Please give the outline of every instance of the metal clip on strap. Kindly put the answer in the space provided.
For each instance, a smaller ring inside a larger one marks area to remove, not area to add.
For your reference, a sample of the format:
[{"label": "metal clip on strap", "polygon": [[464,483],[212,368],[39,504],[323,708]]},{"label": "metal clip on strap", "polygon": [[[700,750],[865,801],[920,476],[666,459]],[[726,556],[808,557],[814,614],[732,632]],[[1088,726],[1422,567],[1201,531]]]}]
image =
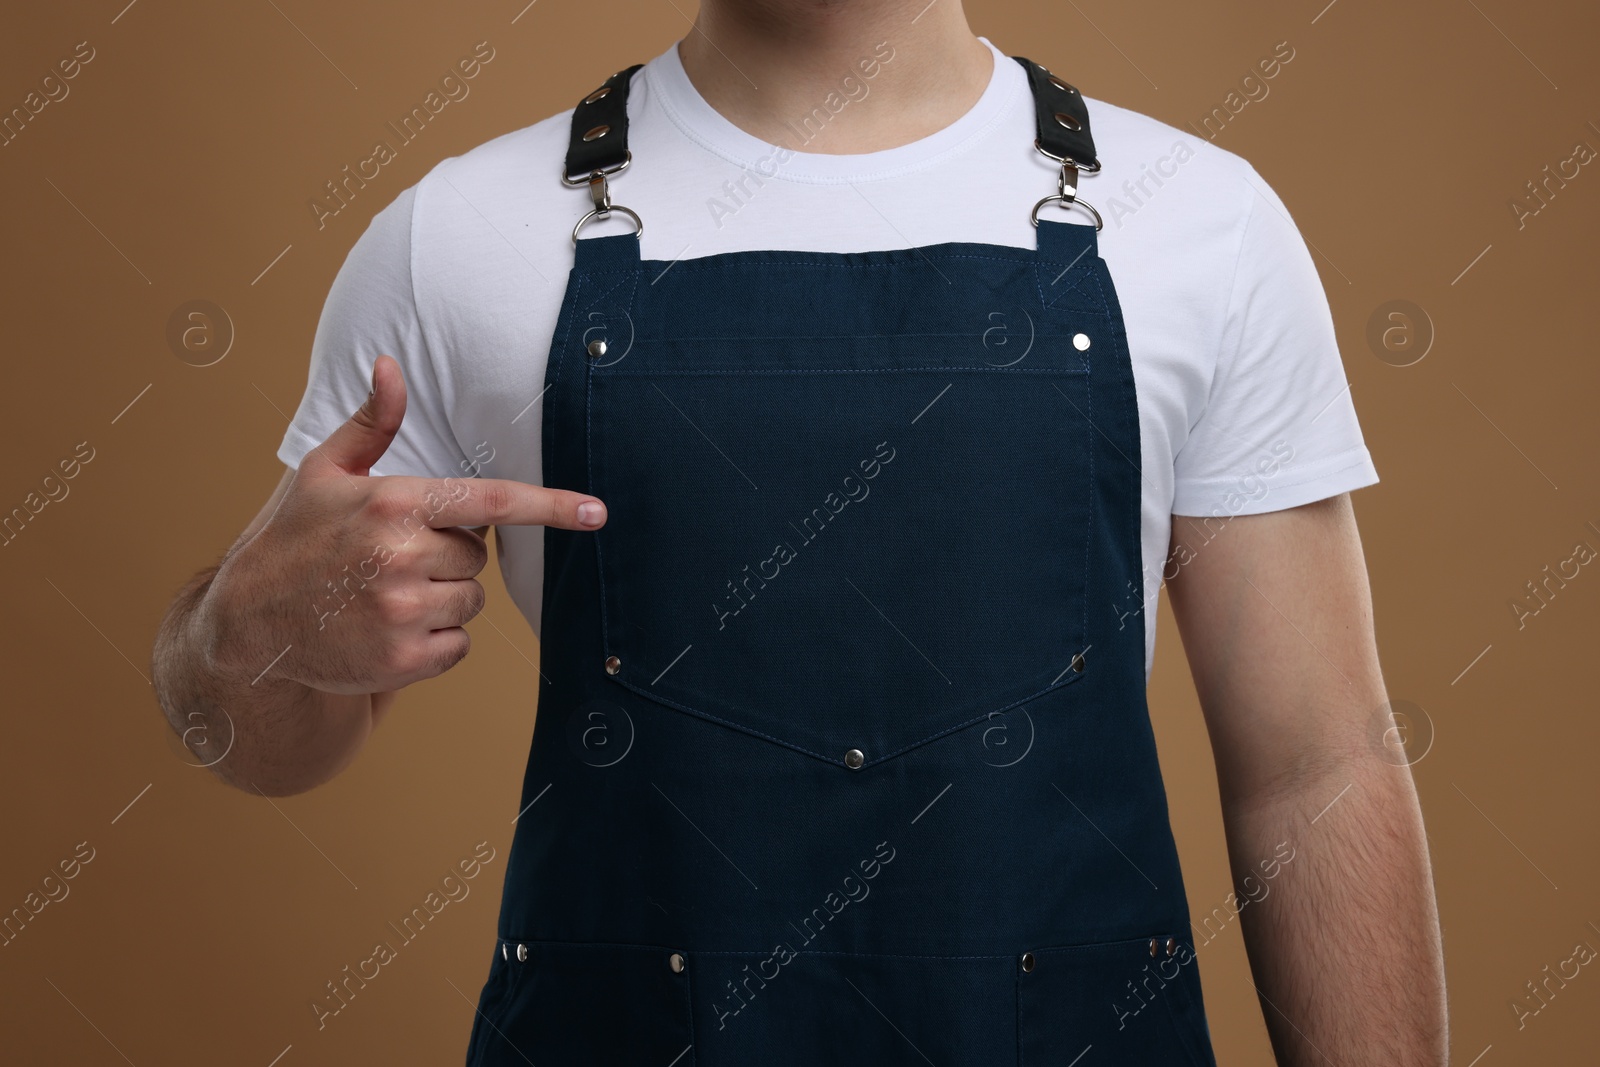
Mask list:
[{"label": "metal clip on strap", "polygon": [[587,185],[593,206],[574,226],[573,241],[577,242],[579,230],[592,218],[606,219],[614,211],[627,215],[635,222],[637,234],[642,232],[642,220],[631,209],[611,203],[608,176],[625,170],[631,161],[631,153],[627,147],[627,93],[631,77],[643,64],[636,64],[616,73],[575,107],[568,150],[562,175],[564,184],[575,187]]},{"label": "metal clip on strap", "polygon": [[1101,169],[1090,130],[1088,111],[1080,92],[1039,64],[1020,56],[1012,56],[1026,72],[1035,103],[1037,136],[1035,147],[1043,154],[1062,165],[1057,194],[1043,198],[1031,209],[1030,220],[1037,227],[1039,209],[1047,203],[1060,202],[1065,210],[1075,205],[1083,207],[1094,217],[1096,231],[1103,229],[1103,219],[1092,205],[1077,198],[1077,181],[1080,173],[1095,173]]},{"label": "metal clip on strap", "polygon": [[[636,64],[616,73],[575,107],[562,181],[572,187],[588,185],[593,206],[574,226],[573,241],[588,220],[609,218],[614,210],[633,219],[637,234],[642,233],[643,222],[633,210],[611,202],[608,177],[624,170],[632,160],[627,144],[627,91],[632,76],[643,64]],[[1090,131],[1087,109],[1078,90],[1033,61],[1020,56],[1012,57],[1026,72],[1035,103],[1037,136],[1034,147],[1061,166],[1057,194],[1041,199],[1030,212],[1030,220],[1037,226],[1039,209],[1049,202],[1059,202],[1067,209],[1080,205],[1094,217],[1096,230],[1103,229],[1103,220],[1094,206],[1076,197],[1079,173],[1094,173],[1101,170]]]}]

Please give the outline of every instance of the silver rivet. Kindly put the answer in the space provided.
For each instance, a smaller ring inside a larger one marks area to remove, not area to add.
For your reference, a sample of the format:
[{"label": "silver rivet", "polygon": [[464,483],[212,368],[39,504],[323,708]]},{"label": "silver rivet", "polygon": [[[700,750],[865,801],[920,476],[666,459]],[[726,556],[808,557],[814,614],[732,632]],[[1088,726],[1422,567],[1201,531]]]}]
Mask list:
[{"label": "silver rivet", "polygon": [[1149,953],[1153,958],[1158,954],[1158,940],[1154,938],[1150,939],[1148,947]]},{"label": "silver rivet", "polygon": [[1035,964],[1035,956],[1030,952],[1025,952],[1021,958],[1021,969],[1026,973],[1030,973],[1034,970]]},{"label": "silver rivet", "polygon": [[1062,126],[1072,132],[1078,132],[1081,128],[1081,123],[1072,116],[1065,113],[1057,112],[1054,116],[1055,120]]},{"label": "silver rivet", "polygon": [[596,102],[608,95],[611,90],[610,86],[603,86],[585,98],[583,102],[587,104]]},{"label": "silver rivet", "polygon": [[614,675],[618,674],[621,668],[621,661],[617,656],[613,655],[606,658],[604,665],[605,672],[609,675]]},{"label": "silver rivet", "polygon": [[516,948],[516,956],[519,962],[526,962],[528,958],[528,950],[526,944],[518,944]]},{"label": "silver rivet", "polygon": [[1166,955],[1170,957],[1174,955],[1178,944],[1174,938],[1169,937],[1165,943],[1165,947]]},{"label": "silver rivet", "polygon": [[673,973],[682,973],[685,968],[685,960],[682,954],[674,952],[669,957],[669,966]]},{"label": "silver rivet", "polygon": [[508,960],[509,958],[508,948],[503,942],[501,946],[502,952],[502,956],[503,960]]},{"label": "silver rivet", "polygon": [[602,339],[596,339],[589,342],[586,347],[586,351],[591,358],[597,359],[602,357],[606,354],[607,348],[606,342]]},{"label": "silver rivet", "polygon": [[851,749],[845,754],[844,761],[846,767],[853,770],[859,769],[863,766],[865,757],[863,752],[858,749]]},{"label": "silver rivet", "polygon": [[610,130],[610,126],[605,124],[601,124],[590,129],[583,134],[581,139],[585,142],[591,142],[603,137],[608,134]]},{"label": "silver rivet", "polygon": [[1075,348],[1079,351],[1086,351],[1091,345],[1091,341],[1087,334],[1082,333],[1078,333],[1073,336],[1072,342]]}]

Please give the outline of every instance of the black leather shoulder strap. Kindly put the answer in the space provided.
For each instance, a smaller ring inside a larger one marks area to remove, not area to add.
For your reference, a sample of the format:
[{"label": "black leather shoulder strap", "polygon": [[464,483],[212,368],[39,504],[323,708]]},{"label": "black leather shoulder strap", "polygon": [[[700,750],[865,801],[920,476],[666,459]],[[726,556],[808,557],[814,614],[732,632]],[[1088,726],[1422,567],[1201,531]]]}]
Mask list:
[{"label": "black leather shoulder strap", "polygon": [[[594,172],[617,170],[628,161],[626,100],[631,77],[643,64],[635,64],[610,76],[604,84],[584,98],[574,109],[565,169],[566,180],[576,184]],[[1099,169],[1087,109],[1080,92],[1042,66],[1021,56],[1011,57],[1026,71],[1035,105],[1038,146],[1049,155],[1072,163],[1082,171],[1091,173]]]},{"label": "black leather shoulder strap", "polygon": [[593,172],[619,169],[628,161],[626,101],[631,77],[643,64],[635,64],[613,75],[600,87],[583,99],[574,109],[564,177],[577,184]]},{"label": "black leather shoulder strap", "polygon": [[1037,137],[1040,149],[1055,158],[1072,163],[1085,173],[1092,173],[1100,169],[1090,128],[1088,112],[1080,92],[1042,66],[1021,56],[1012,56],[1026,71],[1035,104]]}]

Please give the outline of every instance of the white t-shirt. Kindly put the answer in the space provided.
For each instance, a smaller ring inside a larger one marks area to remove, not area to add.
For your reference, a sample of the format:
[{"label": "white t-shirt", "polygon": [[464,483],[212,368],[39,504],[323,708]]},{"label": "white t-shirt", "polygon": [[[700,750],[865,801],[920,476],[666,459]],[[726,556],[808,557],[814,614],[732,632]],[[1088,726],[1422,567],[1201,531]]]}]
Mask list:
[{"label": "white t-shirt", "polygon": [[[1280,199],[1245,160],[1186,132],[1090,97],[1086,102],[1103,171],[1080,178],[1079,193],[1106,217],[1099,240],[1124,312],[1138,399],[1143,473],[1142,525],[1147,671],[1153,661],[1156,601],[1166,560],[1172,514],[1226,517],[1292,507],[1377,482],[1344,377],[1327,300],[1307,248]],[[589,205],[588,192],[559,181],[570,130],[570,110],[444,160],[376,215],[350,252],[327,297],[313,345],[308,387],[277,454],[290,467],[361,406],[377,354],[393,355],[407,379],[408,407],[401,431],[373,473],[542,480],[540,392],[573,247],[569,231]],[[1034,149],[1034,112],[1024,70],[986,40],[996,60],[989,85],[974,107],[943,130],[907,145],[870,153],[781,152],[725,120],[693,89],[673,45],[634,75],[628,98],[630,167],[611,181],[613,199],[642,215],[641,257],[666,261],[744,250],[868,251],[963,241],[1035,248],[1029,209],[1056,188],[1057,166]],[[501,568],[510,594],[537,634],[540,623],[544,529],[514,526],[498,530]],[[871,107],[871,80],[854,68],[840,71],[840,91],[800,129],[808,147],[825,145],[826,119],[848,107]],[[585,238],[632,228],[616,216],[585,228]],[[1045,206],[1064,222],[1088,222],[1086,214]],[[884,44],[875,58],[893,64],[893,48]],[[1132,594],[1123,612],[1141,611]]]}]

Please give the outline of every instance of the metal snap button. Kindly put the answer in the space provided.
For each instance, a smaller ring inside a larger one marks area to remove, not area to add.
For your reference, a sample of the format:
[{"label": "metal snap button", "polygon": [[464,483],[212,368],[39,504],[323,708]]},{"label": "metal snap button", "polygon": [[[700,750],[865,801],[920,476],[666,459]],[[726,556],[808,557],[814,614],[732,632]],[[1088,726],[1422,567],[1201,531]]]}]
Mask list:
[{"label": "metal snap button", "polygon": [[1165,943],[1165,947],[1166,955],[1170,957],[1174,955],[1178,944],[1174,938],[1169,937]]},{"label": "metal snap button", "polygon": [[1073,347],[1079,351],[1086,351],[1091,345],[1091,341],[1087,334],[1081,333],[1076,333],[1072,339]]},{"label": "metal snap button", "polygon": [[674,952],[670,954],[668,962],[669,966],[673,973],[682,973],[685,969],[685,960],[682,954]]},{"label": "metal snap button", "polygon": [[1072,116],[1065,113],[1057,112],[1054,116],[1055,120],[1062,126],[1071,131],[1076,132],[1081,130],[1081,123]]},{"label": "metal snap button", "polygon": [[860,769],[864,764],[864,753],[858,749],[851,749],[845,754],[844,761],[846,767],[853,770]]},{"label": "metal snap button", "polygon": [[585,142],[591,142],[607,135],[610,130],[610,126],[605,124],[601,124],[590,129],[583,134],[581,139]]},{"label": "metal snap button", "polygon": [[1032,952],[1025,952],[1021,957],[1021,969],[1026,973],[1031,973],[1035,967],[1035,958]]},{"label": "metal snap button", "polygon": [[516,957],[519,962],[526,962],[528,958],[528,950],[526,944],[518,944],[516,948]]},{"label": "metal snap button", "polygon": [[603,86],[585,98],[583,102],[587,104],[596,102],[608,95],[611,90],[610,86]]},{"label": "metal snap button", "polygon": [[1077,653],[1072,657],[1071,664],[1071,669],[1076,673],[1080,673],[1084,671],[1086,665],[1086,661],[1082,653]]},{"label": "metal snap button", "polygon": [[1073,87],[1069,85],[1054,75],[1047,72],[1047,81],[1056,88],[1070,93],[1074,91]]},{"label": "metal snap button", "polygon": [[508,948],[503,942],[501,946],[503,960],[509,960],[509,955]]},{"label": "metal snap button", "polygon": [[1155,938],[1151,938],[1148,945],[1148,949],[1151,957],[1155,957],[1158,952],[1158,940]]},{"label": "metal snap button", "polygon": [[601,358],[607,353],[607,343],[602,339],[596,339],[589,342],[585,348],[590,358],[597,359]]},{"label": "metal snap button", "polygon": [[621,668],[621,661],[617,656],[613,655],[606,658],[604,662],[604,670],[609,675],[614,675],[618,674]]}]

